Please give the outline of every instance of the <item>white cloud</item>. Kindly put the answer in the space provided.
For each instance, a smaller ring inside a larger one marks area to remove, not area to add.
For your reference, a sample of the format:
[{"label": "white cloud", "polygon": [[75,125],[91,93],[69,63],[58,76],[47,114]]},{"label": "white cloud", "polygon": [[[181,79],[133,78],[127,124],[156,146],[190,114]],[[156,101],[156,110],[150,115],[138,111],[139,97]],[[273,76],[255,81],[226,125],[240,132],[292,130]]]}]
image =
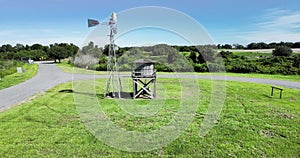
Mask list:
[{"label": "white cloud", "polygon": [[253,23],[252,29],[251,31],[245,32],[241,32],[240,35],[236,36],[236,38],[242,39],[247,41],[248,42],[260,42],[258,41],[267,42],[268,42],[290,41],[291,42],[300,41],[300,11],[291,11],[285,10],[271,9],[265,11],[265,14],[258,18],[258,22],[254,24]]},{"label": "white cloud", "polygon": [[257,26],[263,29],[281,30],[286,29],[291,29],[295,28],[300,27],[300,12],[291,12],[284,10],[280,10],[282,11],[274,11],[267,14],[261,19],[266,21],[257,24]]}]

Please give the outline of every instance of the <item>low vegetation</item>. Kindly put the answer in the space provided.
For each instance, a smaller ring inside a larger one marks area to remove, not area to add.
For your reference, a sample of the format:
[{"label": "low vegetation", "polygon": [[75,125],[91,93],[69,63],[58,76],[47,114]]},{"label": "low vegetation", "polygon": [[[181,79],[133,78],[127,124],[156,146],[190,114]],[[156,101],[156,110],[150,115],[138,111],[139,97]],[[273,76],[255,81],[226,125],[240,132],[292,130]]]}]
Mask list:
[{"label": "low vegetation", "polygon": [[[283,98],[279,100],[279,96],[270,97],[270,86],[261,84],[245,83],[227,81],[226,85],[227,89],[225,103],[220,118],[216,123],[212,130],[203,138],[199,137],[199,129],[203,123],[203,119],[207,111],[211,96],[211,81],[207,80],[199,80],[200,94],[200,104],[193,121],[188,127],[185,132],[181,135],[173,142],[162,148],[156,149],[152,151],[136,153],[121,151],[108,146],[94,137],[85,127],[81,120],[74,104],[74,95],[76,91],[72,91],[72,84],[68,83],[59,85],[49,90],[45,93],[39,94],[35,99],[7,111],[0,113],[1,128],[0,129],[0,154],[4,157],[84,157],[97,157],[101,156],[120,157],[152,156],[209,157],[299,157],[300,141],[299,133],[300,125],[300,97],[299,99],[300,91],[286,88],[284,88]],[[158,97],[157,101],[163,101],[165,104],[155,117],[139,117],[131,116],[122,110],[114,99],[108,99],[102,97],[105,80],[97,80],[97,91],[100,105],[107,115],[118,125],[125,129],[129,130],[148,131],[165,125],[170,119],[172,115],[176,110],[180,101],[180,85],[176,79],[159,79],[157,83],[162,85],[166,88],[167,94],[165,99]],[[136,105],[140,106],[147,107],[150,100],[135,100]]]},{"label": "low vegetation", "polygon": [[2,60],[2,62],[0,59],[0,77],[2,77],[2,78],[6,76],[14,73],[18,71],[17,70],[16,68],[21,66],[25,64],[22,62],[18,62],[13,60],[7,61]]},{"label": "low vegetation", "polygon": [[87,74],[92,74],[90,75],[98,74],[96,75],[101,74],[107,74],[107,72],[105,71],[96,71],[91,69],[76,67],[70,64],[69,65],[67,60],[62,60],[62,62],[60,63],[56,63],[56,67],[57,66],[62,70],[67,73],[72,73]]},{"label": "low vegetation", "polygon": [[[38,65],[36,64],[29,64],[21,62],[13,61],[0,61],[3,64],[0,73],[1,80],[0,81],[0,89],[3,89],[11,86],[16,85],[29,79],[33,77],[37,74],[38,70]],[[21,67],[22,69],[22,73],[17,73],[17,67]]]},{"label": "low vegetation", "polygon": [[[244,73],[273,74],[292,75],[296,75],[300,74],[300,53],[293,53],[290,47],[286,46],[288,43],[280,43],[274,46],[275,48],[272,53],[250,52],[236,52],[224,51],[218,52],[217,47],[213,45],[195,46],[169,46],[165,44],[161,44],[153,46],[141,47],[129,47],[119,48],[117,52],[119,67],[120,71],[131,71],[135,66],[133,61],[140,59],[150,59],[156,62],[155,69],[158,71],[169,72],[173,71],[180,72],[189,72],[193,71],[200,72],[221,72]],[[75,62],[74,65],[78,67],[86,67],[100,71],[106,71],[107,67],[107,49],[100,49],[91,42],[80,51],[75,58]],[[298,42],[294,44],[297,46]],[[97,59],[99,59],[97,63]]]},{"label": "low vegetation", "polygon": [[[295,42],[265,43],[261,42],[259,43],[251,43],[246,46],[236,44],[232,45],[228,44],[222,45],[179,46],[169,46],[165,44],[160,44],[152,46],[138,47],[127,47],[119,48],[116,52],[120,66],[120,70],[125,71],[131,71],[134,66],[134,60],[141,58],[147,58],[156,61],[157,63],[155,67],[159,71],[169,72],[171,71],[184,72],[192,71],[201,72],[222,72],[245,73],[279,74],[288,75],[300,75],[300,54],[298,53],[292,52],[291,48],[300,48],[300,42]],[[72,44],[62,43],[57,43],[46,46],[39,44],[33,44],[32,46],[17,44],[14,47],[8,44],[0,46],[0,60],[24,60],[30,58],[34,60],[54,60],[60,62],[60,60],[69,57],[69,63],[81,68],[95,69],[99,71],[106,71],[107,67],[107,58],[109,47],[107,44],[104,48],[99,47],[92,42],[80,49],[76,46]],[[275,49],[273,53],[243,52],[234,52],[239,49],[240,50],[263,49]],[[219,50],[231,50],[229,51],[222,51],[218,53]]]},{"label": "low vegetation", "polygon": [[[247,73],[232,73],[226,72],[228,73],[217,72],[213,73],[207,72],[196,72],[195,75],[205,75],[210,76],[208,75],[215,76],[221,75],[237,77],[256,78],[268,79],[281,80],[292,81],[296,82],[300,82],[300,76],[298,75],[289,75],[271,74],[273,75],[267,74]],[[74,73],[98,75],[105,75],[108,73],[105,71],[98,71],[82,68],[78,68],[71,65],[66,62],[68,61],[63,61],[60,63],[56,63],[56,67],[57,66],[65,72],[68,73]],[[120,72],[121,75],[129,75],[132,73],[129,71],[123,71],[125,72]],[[158,75],[163,74],[172,74],[174,73],[166,72],[157,72]],[[184,72],[186,73],[181,73],[184,74],[192,74],[189,72]]]}]

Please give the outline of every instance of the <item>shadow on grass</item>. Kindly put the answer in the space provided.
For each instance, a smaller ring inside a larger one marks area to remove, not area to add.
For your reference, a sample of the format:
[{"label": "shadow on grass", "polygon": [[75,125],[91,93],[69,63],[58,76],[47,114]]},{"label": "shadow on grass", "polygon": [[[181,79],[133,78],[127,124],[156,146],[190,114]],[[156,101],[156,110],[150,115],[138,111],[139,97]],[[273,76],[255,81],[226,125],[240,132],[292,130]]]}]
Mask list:
[{"label": "shadow on grass", "polygon": [[[73,93],[85,95],[91,96],[95,96],[95,94],[94,93],[78,92],[75,91],[71,89],[62,89],[64,90],[60,90],[59,93]],[[120,93],[121,97],[120,99],[133,99],[133,93],[131,92],[122,92]],[[106,98],[118,98],[116,99],[120,98],[117,96],[119,96],[117,92],[112,92],[108,94]],[[96,94],[96,95],[99,99],[103,99],[105,98],[104,95],[105,94]]]},{"label": "shadow on grass", "polygon": [[65,90],[60,90],[59,93],[71,93],[75,92],[71,89],[63,89]]},{"label": "shadow on grass", "polygon": [[269,98],[273,98],[273,97],[269,95],[263,94],[263,96]]}]

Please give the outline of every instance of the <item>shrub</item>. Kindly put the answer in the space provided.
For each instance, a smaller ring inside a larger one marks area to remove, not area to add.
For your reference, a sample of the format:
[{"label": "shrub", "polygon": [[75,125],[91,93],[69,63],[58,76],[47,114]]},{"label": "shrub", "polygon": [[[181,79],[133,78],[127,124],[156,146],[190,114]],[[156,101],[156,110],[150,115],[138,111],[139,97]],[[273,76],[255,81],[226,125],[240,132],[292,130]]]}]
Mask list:
[{"label": "shrub", "polygon": [[291,48],[286,46],[279,46],[275,48],[272,53],[274,57],[275,56],[288,56],[292,55],[292,51],[293,52]]},{"label": "shrub", "polygon": [[98,63],[98,59],[91,55],[80,55],[76,56],[76,57],[74,61],[74,65],[77,67],[85,68],[86,66],[90,66],[94,65]]},{"label": "shrub", "polygon": [[155,66],[154,66],[157,71],[168,72],[172,72],[172,68],[171,70],[168,66],[161,64],[157,64],[159,63],[155,64]]},{"label": "shrub", "polygon": [[107,71],[107,64],[103,63],[102,64],[98,64],[96,67],[96,70],[99,71]]},{"label": "shrub", "polygon": [[208,68],[206,63],[202,64],[195,64],[194,66],[194,70],[197,72],[208,72]]}]

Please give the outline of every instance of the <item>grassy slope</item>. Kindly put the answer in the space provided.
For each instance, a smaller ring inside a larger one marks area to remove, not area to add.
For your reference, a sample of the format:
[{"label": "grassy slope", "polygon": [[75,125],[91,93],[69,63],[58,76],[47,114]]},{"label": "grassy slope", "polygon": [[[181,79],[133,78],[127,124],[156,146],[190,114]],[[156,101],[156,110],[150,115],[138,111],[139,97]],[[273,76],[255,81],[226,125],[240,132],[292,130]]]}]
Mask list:
[{"label": "grassy slope", "polygon": [[38,64],[25,64],[22,66],[22,70],[26,69],[26,73],[24,73],[20,74],[16,73],[6,76],[5,77],[1,79],[0,84],[0,89],[3,89],[12,86],[16,85],[29,79],[30,79],[36,75],[38,71]]},{"label": "grassy slope", "polygon": [[81,68],[73,67],[72,65],[68,64],[67,63],[63,61],[62,63],[56,63],[55,65],[57,66],[65,72],[68,73],[73,73],[88,74],[106,74],[106,72],[102,72],[98,71],[88,70]]},{"label": "grassy slope", "polygon": [[[120,151],[110,147],[99,141],[89,132],[85,128],[81,122],[75,107],[72,93],[60,93],[61,90],[71,89],[72,83],[63,84],[59,85],[43,94],[41,94],[34,100],[4,112],[0,113],[0,119],[1,123],[0,130],[0,155],[6,157],[10,156],[12,157],[53,156],[58,157],[71,156],[86,157],[113,156],[160,156],[165,155],[198,156],[225,157],[229,156],[240,157],[299,157],[300,145],[300,106],[300,91],[289,89],[284,89],[283,99],[273,98],[269,98],[270,88],[268,85],[255,84],[251,83],[227,82],[227,98],[220,119],[214,127],[205,138],[198,137],[199,127],[203,121],[203,115],[206,111],[209,101],[211,89],[211,82],[207,80],[199,80],[199,85],[201,88],[201,96],[200,106],[194,120],[185,133],[172,143],[163,148],[148,152],[138,153],[132,153]],[[149,130],[152,124],[156,128],[168,121],[172,113],[178,104],[180,95],[178,82],[173,78],[171,82],[166,79],[161,79],[157,82],[168,89],[168,93],[166,102],[168,102],[161,112],[153,119],[152,117],[141,120],[133,117],[124,117],[124,112],[110,99],[105,99],[99,98],[100,103],[107,113],[116,123],[124,128],[132,130]],[[105,80],[101,80],[97,84],[99,89],[98,92],[102,94],[101,87],[105,85]],[[135,102],[144,107],[148,100],[136,100]]]},{"label": "grassy slope", "polygon": [[[277,75],[259,74],[251,74],[233,73],[196,73],[194,74],[201,75],[223,75],[240,77],[255,78],[263,78],[268,79],[283,80],[300,82],[300,76],[298,75]],[[58,64],[55,64],[65,72],[69,73],[73,73],[92,74],[106,74],[106,72],[102,71],[96,71],[88,70],[80,68],[75,68],[72,66],[66,63],[62,63]],[[120,72],[120,74],[130,75],[130,72]],[[158,72],[158,74],[170,74],[167,72]]]}]

